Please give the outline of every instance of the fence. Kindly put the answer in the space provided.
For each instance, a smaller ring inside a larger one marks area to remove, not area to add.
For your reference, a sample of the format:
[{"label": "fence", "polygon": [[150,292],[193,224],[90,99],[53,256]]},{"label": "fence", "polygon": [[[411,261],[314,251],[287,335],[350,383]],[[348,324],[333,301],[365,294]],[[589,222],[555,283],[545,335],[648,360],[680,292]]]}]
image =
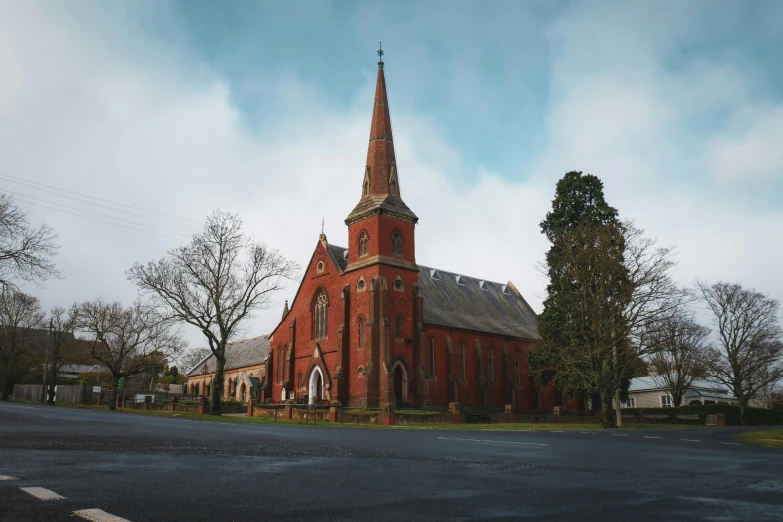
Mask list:
[{"label": "fence", "polygon": [[[56,388],[55,402],[82,404],[84,403],[85,396],[90,388],[86,386],[74,385],[57,385]],[[13,398],[20,400],[41,400],[44,386],[36,384],[15,384],[13,391]]]}]

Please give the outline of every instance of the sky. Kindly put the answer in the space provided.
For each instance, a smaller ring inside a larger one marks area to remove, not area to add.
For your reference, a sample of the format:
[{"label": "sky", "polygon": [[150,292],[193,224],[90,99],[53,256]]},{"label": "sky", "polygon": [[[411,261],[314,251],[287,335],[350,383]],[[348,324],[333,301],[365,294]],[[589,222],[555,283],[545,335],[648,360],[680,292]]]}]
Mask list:
[{"label": "sky", "polygon": [[[57,231],[61,248],[56,260],[64,278],[26,287],[47,308],[99,297],[131,304],[137,291],[124,274],[133,263],[159,259],[199,230],[206,215],[217,208],[240,214],[248,233],[305,266],[315,248],[323,219],[329,243],[347,245],[345,218],[360,198],[376,75],[378,44],[382,41],[401,192],[406,203],[420,218],[416,232],[417,263],[483,279],[513,283],[539,313],[547,285],[538,268],[549,245],[538,227],[551,205],[557,180],[572,169],[601,177],[608,202],[662,244],[677,247],[676,281],[691,286],[695,280],[736,282],[783,301],[783,145],[783,1],[630,2],[582,1],[467,2],[449,1],[132,2],[0,0],[0,190],[12,195],[34,224],[47,223]],[[293,280],[276,298],[275,308],[260,312],[244,327],[247,336],[269,333],[279,321],[284,299],[292,300],[299,283]],[[192,347],[206,344],[199,332],[185,331]]]}]

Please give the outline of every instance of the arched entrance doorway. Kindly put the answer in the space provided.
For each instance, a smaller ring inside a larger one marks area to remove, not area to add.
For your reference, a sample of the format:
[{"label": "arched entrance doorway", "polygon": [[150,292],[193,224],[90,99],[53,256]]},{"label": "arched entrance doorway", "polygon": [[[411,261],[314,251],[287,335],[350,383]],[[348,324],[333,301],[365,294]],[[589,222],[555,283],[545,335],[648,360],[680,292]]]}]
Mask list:
[{"label": "arched entrance doorway", "polygon": [[244,382],[243,382],[240,388],[240,401],[244,403],[246,399],[246,386]]},{"label": "arched entrance doorway", "polygon": [[402,403],[407,402],[408,398],[408,380],[407,373],[403,365],[399,362],[394,366],[393,375],[394,395],[397,402]]},{"label": "arched entrance doorway", "polygon": [[320,400],[323,396],[323,383],[324,381],[323,376],[319,367],[315,366],[311,373],[308,390],[308,402],[313,405],[317,400]]}]

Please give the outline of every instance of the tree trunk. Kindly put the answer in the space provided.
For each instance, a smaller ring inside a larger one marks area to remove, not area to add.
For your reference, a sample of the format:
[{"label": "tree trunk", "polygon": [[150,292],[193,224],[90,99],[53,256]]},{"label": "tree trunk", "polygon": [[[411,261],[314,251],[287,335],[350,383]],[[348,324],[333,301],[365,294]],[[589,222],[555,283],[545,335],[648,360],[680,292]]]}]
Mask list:
[{"label": "tree trunk", "polygon": [[742,426],[748,425],[748,414],[747,409],[749,400],[745,399],[738,400],[738,402],[740,413],[740,421]]},{"label": "tree trunk", "polygon": [[612,395],[611,391],[601,392],[601,423],[603,429],[612,429],[616,428],[614,419],[612,413]]},{"label": "tree trunk", "polygon": [[116,410],[116,404],[118,393],[118,389],[120,376],[112,374],[112,389],[108,406],[110,410]]},{"label": "tree trunk", "polygon": [[211,383],[210,404],[209,415],[221,415],[220,400],[224,382],[224,377],[225,357],[216,357],[215,377]]}]

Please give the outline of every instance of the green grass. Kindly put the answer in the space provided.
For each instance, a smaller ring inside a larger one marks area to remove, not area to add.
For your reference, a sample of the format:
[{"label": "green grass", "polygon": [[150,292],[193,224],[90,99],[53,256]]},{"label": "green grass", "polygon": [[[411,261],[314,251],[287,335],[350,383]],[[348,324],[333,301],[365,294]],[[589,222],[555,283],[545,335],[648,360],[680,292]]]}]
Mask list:
[{"label": "green grass", "polygon": [[737,439],[745,443],[768,446],[783,447],[783,429],[775,429],[771,430],[747,431],[737,435]]},{"label": "green grass", "polygon": [[[410,430],[486,431],[592,431],[601,429],[600,424],[538,423],[450,424],[441,424],[402,426],[388,426],[373,424],[345,423],[333,423],[318,421],[316,426],[339,428],[360,428]],[[172,412],[168,411],[129,409],[116,409],[116,413],[123,413],[203,421],[231,423],[268,424],[275,424],[275,418],[257,417],[211,416],[179,411]],[[697,428],[704,428],[704,426],[653,424],[628,424],[621,430],[650,429]],[[61,403],[56,406],[71,408],[110,411],[107,406],[68,404]],[[313,425],[313,421],[289,420],[278,417],[277,424],[298,426]],[[27,403],[38,404],[38,401],[13,401]],[[778,430],[781,435],[781,443],[783,446],[783,431]]]}]

